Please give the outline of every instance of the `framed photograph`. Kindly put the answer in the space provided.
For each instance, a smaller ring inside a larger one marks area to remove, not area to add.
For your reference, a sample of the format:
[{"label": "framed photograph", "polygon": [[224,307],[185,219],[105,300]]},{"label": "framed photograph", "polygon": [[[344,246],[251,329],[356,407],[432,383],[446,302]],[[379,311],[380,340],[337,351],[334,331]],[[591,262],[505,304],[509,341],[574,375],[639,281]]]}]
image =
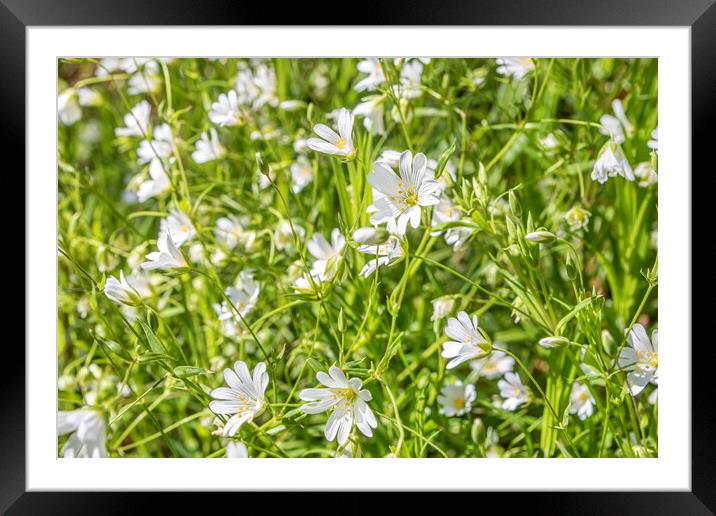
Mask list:
[{"label": "framed photograph", "polygon": [[710,0],[677,5],[610,1],[578,8],[563,0],[538,9],[532,2],[445,3],[435,14],[428,3],[394,3],[369,17],[365,8],[347,25],[297,26],[299,6],[275,13],[256,5],[156,1],[138,10],[126,3],[0,0],[0,46],[5,70],[3,135],[8,154],[24,156],[26,201],[25,348],[7,349],[0,507],[10,514],[128,512],[138,503],[126,491],[441,491],[524,492],[536,512],[587,512],[711,514],[716,508],[709,344],[692,337],[691,170],[709,150],[716,86],[716,9]]}]

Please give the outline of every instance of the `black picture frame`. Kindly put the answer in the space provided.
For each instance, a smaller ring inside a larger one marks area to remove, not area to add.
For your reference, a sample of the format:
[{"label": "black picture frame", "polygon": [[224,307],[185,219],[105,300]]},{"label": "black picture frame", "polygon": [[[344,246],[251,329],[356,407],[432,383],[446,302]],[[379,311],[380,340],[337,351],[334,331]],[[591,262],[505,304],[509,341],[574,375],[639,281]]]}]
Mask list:
[{"label": "black picture frame", "polygon": [[[33,99],[25,97],[25,31],[30,26],[97,25],[281,25],[300,21],[313,25],[441,25],[682,26],[691,28],[692,158],[693,169],[713,174],[713,122],[716,109],[716,0],[594,0],[588,1],[566,0],[497,0],[466,2],[455,0],[442,0],[439,5],[428,0],[395,0],[383,6],[369,0],[359,7],[338,10],[335,3],[322,2],[279,4],[233,0],[54,0],[0,0],[0,64],[3,75],[0,85],[2,104],[0,111],[0,143],[5,153],[20,157],[16,167],[24,167],[25,132],[25,106]],[[509,499],[530,505],[530,512],[556,514],[713,514],[716,509],[716,451],[713,440],[716,418],[712,393],[713,356],[711,339],[697,339],[693,332],[692,340],[692,492],[512,493]],[[5,343],[12,365],[3,369],[0,412],[0,510],[9,514],[125,514],[139,506],[137,496],[124,493],[51,493],[25,492],[25,352],[15,338]],[[164,511],[185,507],[187,494],[159,495]],[[709,252],[694,256],[692,247],[693,270],[710,271]],[[692,298],[693,321],[706,319],[712,303],[697,304]],[[480,495],[480,503],[505,495],[484,493]],[[333,13],[336,20],[324,20],[319,13]],[[304,495],[293,495],[292,504],[299,504]],[[689,342],[689,328],[684,329],[684,341]],[[689,171],[673,171],[687,177]],[[703,219],[693,216],[694,224]],[[222,500],[235,495],[223,494]],[[709,237],[708,231],[697,234]]]}]

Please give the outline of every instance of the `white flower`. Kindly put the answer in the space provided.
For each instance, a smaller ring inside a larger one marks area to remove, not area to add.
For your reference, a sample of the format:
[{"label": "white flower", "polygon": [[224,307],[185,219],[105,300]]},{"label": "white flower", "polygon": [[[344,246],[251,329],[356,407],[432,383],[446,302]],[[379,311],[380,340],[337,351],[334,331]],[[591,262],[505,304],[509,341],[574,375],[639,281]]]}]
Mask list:
[{"label": "white flower", "polygon": [[578,418],[583,421],[587,418],[592,415],[594,400],[587,386],[576,381],[571,387],[569,414],[577,414]]},{"label": "white flower", "polygon": [[252,231],[246,231],[242,223],[237,217],[231,216],[229,217],[221,217],[216,221],[215,236],[216,240],[221,244],[232,250],[240,243],[246,248],[250,248],[254,241],[256,234]]},{"label": "white flower", "polygon": [[371,226],[367,227],[361,227],[355,230],[353,234],[353,240],[359,244],[377,245],[386,241],[389,236],[388,231],[383,228],[375,226]]},{"label": "white flower", "polygon": [[142,182],[139,186],[137,192],[137,199],[141,202],[143,202],[150,198],[158,195],[170,189],[171,185],[170,179],[165,172],[162,164],[159,159],[153,159],[150,164],[149,169],[149,174],[150,178]]},{"label": "white flower", "polygon": [[644,327],[638,323],[633,326],[627,337],[627,345],[622,350],[618,360],[620,368],[629,372],[627,378],[632,395],[636,396],[650,383],[658,385],[658,331],[654,330],[650,341]]},{"label": "white flower", "polygon": [[316,374],[316,379],[327,388],[303,389],[299,396],[301,400],[309,402],[301,406],[301,410],[308,414],[316,414],[332,410],[327,422],[324,433],[327,440],[332,441],[337,437],[338,444],[342,446],[348,441],[349,435],[354,425],[367,437],[372,437],[372,429],[377,428],[377,421],[367,402],[371,401],[373,395],[367,390],[362,388],[362,381],[357,378],[348,379],[342,370],[333,365],[327,373],[321,371]]},{"label": "white flower", "polygon": [[380,135],[385,134],[384,117],[384,106],[385,96],[381,95],[373,95],[363,99],[353,110],[353,115],[365,117],[363,122],[364,126],[370,133]]},{"label": "white flower", "polygon": [[57,431],[60,436],[74,431],[65,444],[62,452],[64,458],[108,458],[108,454],[105,443],[105,421],[100,413],[89,408],[70,411],[59,411],[57,419]]},{"label": "white flower", "polygon": [[368,76],[361,79],[354,87],[355,90],[359,92],[369,90],[369,91],[374,90],[383,83],[385,82],[385,78],[381,64],[378,58],[374,58],[370,57],[358,62],[357,67],[358,71],[364,73],[368,74]]},{"label": "white flower", "polygon": [[[286,220],[282,220],[277,229],[274,236],[274,242],[277,249],[282,250],[289,246],[294,244],[294,236],[291,228],[291,224]],[[302,239],[305,234],[305,229],[293,223],[293,229],[298,237]]]},{"label": "white flower", "polygon": [[433,309],[433,313],[431,317],[431,321],[436,321],[441,319],[445,317],[453,310],[454,304],[454,298],[450,297],[445,297],[436,299],[432,300]]},{"label": "white flower", "polygon": [[355,154],[355,149],[353,145],[352,132],[354,118],[352,113],[345,108],[341,108],[338,114],[338,133],[324,124],[316,124],[313,131],[321,138],[308,138],[307,143],[308,147],[313,150],[318,152],[352,158]]},{"label": "white flower", "polygon": [[486,357],[474,360],[470,362],[470,366],[473,370],[478,371],[480,375],[490,380],[493,380],[502,376],[506,373],[512,371],[515,363],[514,359],[510,356],[500,351],[494,351]]},{"label": "white flower", "polygon": [[154,129],[151,143],[146,139],[141,141],[137,152],[140,163],[147,163],[154,159],[169,158],[173,153],[173,138],[171,128],[168,124],[161,124]]},{"label": "white flower", "polygon": [[553,133],[549,133],[543,138],[539,139],[540,144],[546,149],[550,150],[555,148],[561,145],[559,141]]},{"label": "white flower", "polygon": [[658,152],[658,126],[652,131],[651,135],[651,139],[648,141],[647,146],[652,149]]},{"label": "white flower", "polygon": [[274,70],[263,64],[257,67],[253,78],[253,82],[256,88],[256,94],[253,100],[253,108],[257,109],[266,104],[276,107],[279,103],[276,93],[276,76]]},{"label": "white flower", "polygon": [[91,107],[96,107],[100,105],[102,101],[102,96],[93,89],[86,87],[82,87],[77,90],[77,95],[80,106]]},{"label": "white flower", "polygon": [[457,416],[461,416],[470,411],[472,402],[476,400],[476,390],[473,384],[464,385],[459,379],[446,382],[437,398],[440,407],[439,412],[449,417]]},{"label": "white flower", "polygon": [[57,100],[58,120],[62,125],[71,125],[81,119],[82,114],[81,109],[78,103],[75,90],[70,88],[65,90],[59,95]]},{"label": "white flower", "polygon": [[131,306],[135,306],[141,303],[141,295],[135,287],[127,281],[123,271],[120,271],[120,279],[118,280],[114,277],[107,278],[104,288],[105,295],[111,300],[117,303]]},{"label": "white flower", "polygon": [[197,163],[205,163],[209,161],[222,159],[226,154],[226,150],[219,141],[216,129],[212,128],[210,130],[210,137],[206,132],[202,132],[200,138],[196,143],[196,149],[192,154],[193,160]]},{"label": "white flower", "polygon": [[157,72],[159,71],[154,67],[145,66],[144,70],[136,73],[129,79],[128,84],[127,93],[130,95],[138,95],[144,93],[158,93],[161,87],[161,79]]},{"label": "white flower", "polygon": [[331,234],[331,244],[319,233],[314,233],[307,245],[308,250],[316,259],[312,267],[311,274],[323,281],[327,281],[333,278],[338,268],[340,262],[342,258],[341,254],[346,242],[345,238],[338,228],[334,228]]},{"label": "white flower", "polygon": [[[231,305],[225,300],[220,304],[214,304],[214,309],[217,314],[218,318],[222,323],[222,329],[227,336],[234,336],[240,334],[241,317],[247,316],[254,308],[257,302],[260,292],[260,285],[256,283],[253,277],[253,272],[249,270],[244,270],[240,272],[234,286],[226,287],[225,294],[231,301]],[[237,310],[241,316],[236,314]]]},{"label": "white flower", "polygon": [[149,119],[151,112],[151,105],[145,100],[143,100],[131,109],[130,113],[126,114],[123,120],[126,127],[115,128],[115,132],[116,136],[136,136],[143,137],[148,133]]},{"label": "white flower", "polygon": [[391,219],[397,219],[397,228],[399,233],[403,235],[409,221],[413,228],[417,228],[420,222],[421,214],[421,207],[431,206],[440,203],[437,193],[440,187],[437,181],[425,178],[427,160],[424,154],[418,152],[413,159],[412,153],[408,150],[401,154],[399,166],[400,177],[385,162],[375,161],[373,172],[367,176],[368,181],[374,188],[374,202],[368,209],[368,213],[375,213],[370,220],[375,225]]},{"label": "white flower", "polygon": [[226,458],[248,458],[248,452],[247,448],[245,444],[239,441],[232,440],[226,445]]},{"label": "white flower", "polygon": [[238,104],[250,104],[255,110],[266,104],[276,107],[279,103],[276,93],[276,78],[274,70],[264,64],[260,64],[254,73],[248,68],[241,69],[237,76],[235,87],[238,94]]},{"label": "white flower", "polygon": [[287,100],[280,102],[279,107],[280,109],[288,112],[292,112],[297,111],[305,107],[306,103],[300,100]]},{"label": "white flower", "polygon": [[292,191],[295,193],[299,193],[309,184],[313,181],[313,165],[303,156],[299,156],[296,162],[292,163],[290,168],[292,180]]},{"label": "white flower", "polygon": [[463,246],[470,236],[475,232],[474,228],[463,226],[449,228],[445,233],[445,242],[456,250]]},{"label": "white flower", "polygon": [[[394,93],[400,100],[405,101],[409,99],[416,98],[422,95],[421,83],[423,68],[423,64],[418,60],[405,61],[402,67],[400,81],[399,85],[393,88]],[[402,104],[400,109],[405,109]]]},{"label": "white flower", "polygon": [[216,414],[220,415],[233,414],[221,431],[224,436],[233,437],[244,423],[252,421],[256,414],[260,412],[264,405],[264,394],[269,381],[269,377],[266,371],[266,365],[262,362],[258,363],[254,369],[252,377],[245,362],[237,361],[234,365],[234,369],[225,369],[223,374],[227,387],[222,387],[215,389],[210,393],[213,399],[208,406]]},{"label": "white flower", "polygon": [[238,125],[241,120],[241,116],[238,99],[236,91],[232,90],[225,94],[221,94],[216,102],[212,104],[209,114],[209,118],[211,122],[219,126]]},{"label": "white flower", "polygon": [[605,114],[600,119],[601,128],[600,133],[610,137],[614,142],[620,144],[625,142],[625,134],[630,137],[633,132],[633,127],[625,114],[621,100],[615,99],[612,103],[612,107],[616,116]]},{"label": "white flower", "polygon": [[531,58],[523,57],[505,57],[496,59],[498,73],[505,76],[511,76],[518,80],[522,80],[527,74],[535,68],[534,62]]},{"label": "white flower", "polygon": [[575,206],[568,211],[565,215],[565,219],[569,225],[570,229],[575,230],[581,229],[587,227],[591,214],[590,212],[579,207]]},{"label": "white flower", "polygon": [[500,390],[500,395],[504,400],[501,405],[504,410],[513,411],[517,409],[521,405],[528,402],[529,396],[529,389],[523,385],[518,374],[509,371],[498,383],[498,387]]},{"label": "white flower", "polygon": [[630,181],[634,181],[634,174],[620,146],[613,142],[608,142],[603,148],[594,165],[591,178],[603,184],[607,181],[609,177],[621,176]]},{"label": "white flower", "polygon": [[452,369],[465,362],[474,359],[486,356],[490,350],[488,342],[481,332],[478,326],[478,318],[476,314],[471,319],[465,311],[461,311],[456,318],[449,318],[446,330],[446,334],[451,340],[443,343],[442,357],[451,359],[447,365],[447,369]]},{"label": "white flower", "polygon": [[175,245],[168,231],[163,231],[159,236],[157,243],[158,251],[152,252],[146,255],[146,261],[141,264],[141,267],[146,270],[165,269],[181,269],[189,267],[183,255]]},{"label": "white flower", "polygon": [[163,233],[168,231],[172,240],[176,246],[180,246],[189,241],[196,235],[196,231],[189,218],[184,212],[177,210],[171,210],[170,215],[166,218],[161,220],[160,225],[160,232]]},{"label": "white flower", "polygon": [[[456,208],[453,202],[446,196],[443,196],[433,210],[432,226],[438,228],[443,225],[452,222],[454,222],[460,219],[460,213]],[[443,232],[438,230],[431,233],[431,236],[439,236]]]},{"label": "white flower", "polygon": [[369,261],[363,268],[360,273],[364,277],[368,277],[379,267],[392,265],[404,258],[405,252],[394,219],[389,219],[387,225],[389,235],[387,240],[380,244],[367,244],[359,246],[357,250],[362,253],[375,255],[377,257]]},{"label": "white flower", "polygon": [[633,172],[635,177],[639,180],[638,185],[645,188],[658,183],[658,175],[656,171],[650,162],[640,162],[635,168]]}]

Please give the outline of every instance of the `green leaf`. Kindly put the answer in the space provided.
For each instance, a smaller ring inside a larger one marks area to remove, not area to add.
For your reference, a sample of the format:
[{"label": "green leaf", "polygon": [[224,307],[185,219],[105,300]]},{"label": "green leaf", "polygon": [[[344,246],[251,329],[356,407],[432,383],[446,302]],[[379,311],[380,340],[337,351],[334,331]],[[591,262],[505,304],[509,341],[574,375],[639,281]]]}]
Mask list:
[{"label": "green leaf", "polygon": [[141,326],[146,336],[149,346],[149,348],[152,352],[161,354],[165,352],[165,350],[161,344],[158,338],[154,332],[149,326],[149,325],[140,319],[137,320]]},{"label": "green leaf", "polygon": [[179,366],[173,369],[174,375],[179,378],[184,378],[199,375],[211,374],[212,371],[202,368],[190,366]]}]

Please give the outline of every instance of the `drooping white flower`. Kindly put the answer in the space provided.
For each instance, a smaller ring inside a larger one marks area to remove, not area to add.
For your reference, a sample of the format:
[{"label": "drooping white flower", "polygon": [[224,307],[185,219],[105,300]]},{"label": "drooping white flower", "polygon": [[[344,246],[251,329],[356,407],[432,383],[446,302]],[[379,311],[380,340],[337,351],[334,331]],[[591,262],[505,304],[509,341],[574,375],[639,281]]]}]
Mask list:
[{"label": "drooping white flower", "polygon": [[217,101],[212,104],[209,114],[209,118],[211,122],[219,126],[227,126],[238,125],[241,121],[241,115],[239,103],[236,91],[232,90],[225,94],[220,94]]},{"label": "drooping white flower", "polygon": [[179,210],[171,210],[169,216],[161,220],[160,225],[160,232],[164,232],[168,231],[172,240],[176,246],[180,246],[189,241],[196,235],[196,231],[188,216],[183,212]]},{"label": "drooping white flower", "polygon": [[562,347],[569,344],[570,340],[565,337],[561,336],[550,336],[548,337],[541,338],[538,342],[539,345],[544,348],[550,349]]},{"label": "drooping white flower", "polygon": [[[226,288],[225,293],[227,297],[231,300],[231,305],[225,300],[220,303],[214,304],[214,309],[217,314],[218,318],[222,323],[222,329],[225,335],[230,336],[234,336],[240,334],[240,329],[242,324],[241,317],[246,317],[255,308],[260,292],[260,286],[254,279],[252,270],[243,270],[240,273],[234,285]],[[237,315],[237,310],[241,316]]]},{"label": "drooping white flower", "polygon": [[433,309],[433,313],[431,317],[431,321],[436,321],[441,319],[447,316],[453,310],[455,298],[451,297],[443,297],[441,298],[435,299],[432,301]]},{"label": "drooping white flower", "polygon": [[171,127],[167,124],[161,124],[154,129],[151,142],[145,139],[141,141],[137,153],[140,163],[147,163],[154,159],[163,159],[172,156],[173,152],[173,137]]},{"label": "drooping white flower", "polygon": [[389,235],[386,241],[379,244],[366,244],[359,246],[357,250],[362,253],[376,255],[376,259],[371,259],[362,269],[360,273],[362,277],[369,277],[378,267],[388,266],[392,265],[402,260],[405,256],[405,250],[402,244],[402,237],[399,233],[394,219],[389,219],[387,225]]},{"label": "drooping white flower", "polygon": [[154,197],[170,189],[171,185],[171,181],[167,175],[161,162],[159,159],[154,159],[150,162],[149,171],[150,178],[139,184],[137,192],[137,198],[141,203],[152,197]]},{"label": "drooping white flower", "polygon": [[332,365],[327,373],[321,371],[316,374],[316,380],[326,388],[303,389],[299,395],[301,400],[309,402],[301,406],[301,411],[308,414],[316,414],[332,410],[325,427],[324,435],[329,442],[337,438],[338,444],[342,446],[346,443],[354,424],[365,437],[371,437],[373,433],[372,429],[377,428],[377,421],[374,414],[367,404],[372,398],[370,391],[362,388],[362,381],[357,378],[348,379],[340,368]]},{"label": "drooping white flower", "polygon": [[163,269],[181,269],[189,267],[183,255],[174,243],[168,231],[161,232],[157,241],[158,251],[152,252],[146,255],[146,261],[141,264],[142,269],[148,270]]},{"label": "drooping white flower", "polygon": [[105,435],[106,427],[104,419],[100,413],[90,408],[84,408],[70,411],[58,411],[57,424],[58,436],[73,432],[63,448],[62,452],[64,458],[108,458],[108,454],[105,443]]},{"label": "drooping white flower", "polygon": [[519,376],[513,372],[507,372],[504,377],[504,378],[498,381],[498,387],[500,391],[500,395],[504,399],[501,406],[504,410],[513,411],[517,409],[521,405],[528,402],[529,398],[529,389],[523,385]]},{"label": "drooping white flower", "polygon": [[142,100],[131,109],[130,113],[126,114],[123,119],[125,127],[115,128],[115,133],[117,137],[126,136],[133,136],[144,137],[148,132],[150,113],[151,115],[151,106],[146,100]]},{"label": "drooping white flower", "polygon": [[116,303],[131,306],[135,306],[141,303],[142,297],[137,289],[126,278],[123,271],[120,271],[120,279],[118,280],[114,277],[111,276],[107,278],[104,288],[104,293],[108,298]]},{"label": "drooping white flower", "polygon": [[318,277],[323,281],[330,280],[336,273],[340,260],[342,259],[341,254],[346,242],[346,239],[338,228],[334,228],[331,234],[331,244],[319,233],[314,233],[307,245],[308,250],[316,259],[312,267],[311,274]]},{"label": "drooping white flower", "polygon": [[238,218],[233,216],[219,218],[216,223],[215,233],[215,237],[218,242],[232,251],[238,244],[242,244],[244,247],[249,248],[253,245],[256,235],[255,231],[248,231],[244,229],[244,223]]},{"label": "drooping white flower", "polygon": [[69,126],[81,119],[82,113],[80,106],[77,99],[77,94],[75,90],[71,88],[68,88],[58,95],[57,102],[58,121],[63,125]]},{"label": "drooping white flower", "polygon": [[565,219],[569,226],[571,230],[576,230],[586,228],[589,222],[591,214],[589,211],[585,210],[581,207],[575,206],[568,211],[565,215]]},{"label": "drooping white flower", "polygon": [[470,384],[465,385],[459,380],[447,380],[437,398],[440,407],[439,412],[447,417],[461,416],[470,411],[472,403],[476,398],[476,390],[474,385]]},{"label": "drooping white flower", "polygon": [[490,351],[489,343],[478,327],[478,319],[477,315],[473,315],[472,320],[465,311],[461,311],[456,318],[449,318],[447,326],[445,331],[450,340],[443,343],[442,357],[451,359],[447,365],[447,369],[452,369],[467,361],[486,356]]},{"label": "drooping white flower", "polygon": [[525,235],[525,239],[529,242],[533,242],[538,243],[548,242],[552,240],[557,237],[552,232],[545,230],[538,230],[529,233]]},{"label": "drooping white flower", "polygon": [[196,143],[196,148],[192,155],[192,159],[197,163],[204,163],[215,160],[220,160],[225,156],[227,151],[220,142],[218,136],[216,129],[211,128],[208,135],[206,132],[202,132],[200,138]]},{"label": "drooping white flower", "polygon": [[527,74],[535,68],[535,63],[531,58],[523,57],[504,57],[502,58],[497,58],[496,62],[498,66],[496,70],[500,74],[504,76],[510,76],[518,80],[522,80]]},{"label": "drooping white flower", "polygon": [[290,168],[292,180],[292,191],[295,193],[299,193],[309,184],[313,181],[313,167],[312,165],[305,156],[299,156],[296,162],[292,163]]},{"label": "drooping white flower", "polygon": [[416,154],[414,158],[410,150],[402,152],[399,167],[400,176],[396,174],[390,166],[380,161],[375,162],[373,172],[368,175],[367,179],[374,189],[374,202],[368,209],[369,213],[375,213],[371,217],[371,223],[378,224],[385,222],[390,219],[396,219],[398,232],[403,235],[409,221],[413,228],[417,228],[420,222],[421,214],[421,207],[426,207],[438,204],[439,200],[437,193],[440,187],[437,181],[425,178],[425,173],[427,165],[427,159],[423,153]]},{"label": "drooping white flower", "polygon": [[605,114],[600,118],[600,125],[603,125],[600,129],[601,134],[608,136],[616,143],[620,144],[625,142],[625,135],[629,137],[633,134],[633,127],[626,115],[621,100],[615,99],[612,103],[612,107],[616,116]]},{"label": "drooping white flower", "polygon": [[639,180],[638,185],[645,188],[658,183],[658,175],[651,162],[640,162],[635,168],[633,172],[635,177]]},{"label": "drooping white flower", "polygon": [[570,396],[570,401],[569,414],[577,414],[578,418],[583,421],[587,418],[592,415],[594,400],[587,386],[576,381],[572,386]]},{"label": "drooping white flower", "polygon": [[308,147],[313,150],[318,152],[352,158],[355,154],[352,133],[354,118],[353,114],[345,108],[340,108],[338,115],[338,133],[329,127],[323,124],[316,124],[313,131],[321,138],[308,138],[307,143]]},{"label": "drooping white flower", "polygon": [[595,163],[591,176],[592,179],[597,181],[601,184],[605,183],[609,177],[621,176],[630,181],[634,181],[634,174],[620,146],[615,143],[610,141],[604,146]]},{"label": "drooping white flower", "polygon": [[471,361],[469,366],[475,371],[479,372],[480,376],[490,380],[496,379],[502,376],[506,373],[512,371],[515,363],[514,359],[510,356],[500,351],[494,351],[487,356]]},{"label": "drooping white flower", "polygon": [[381,135],[385,133],[384,116],[384,108],[385,96],[381,95],[373,95],[365,98],[353,109],[353,115],[364,117],[363,123],[365,128],[372,134]]},{"label": "drooping white flower", "polygon": [[355,90],[359,92],[366,91],[371,91],[376,89],[385,82],[385,78],[382,66],[378,58],[371,57],[358,62],[357,67],[358,71],[369,75],[360,80],[354,87]]},{"label": "drooping white flower", "polygon": [[230,440],[226,447],[226,458],[248,458],[248,450],[245,444],[239,441]]},{"label": "drooping white flower", "polygon": [[658,386],[658,331],[654,330],[650,340],[643,325],[636,323],[629,332],[627,338],[627,345],[622,349],[618,361],[621,369],[628,371],[627,378],[632,395],[637,396],[650,383]]},{"label": "drooping white flower", "polygon": [[269,376],[266,370],[266,365],[262,362],[258,363],[254,369],[252,378],[246,363],[242,361],[236,361],[233,369],[225,369],[223,373],[224,379],[228,387],[222,387],[212,390],[211,395],[213,399],[208,406],[216,415],[232,415],[223,428],[222,432],[224,436],[233,437],[244,423],[251,422],[264,406],[264,394],[269,381]]}]

